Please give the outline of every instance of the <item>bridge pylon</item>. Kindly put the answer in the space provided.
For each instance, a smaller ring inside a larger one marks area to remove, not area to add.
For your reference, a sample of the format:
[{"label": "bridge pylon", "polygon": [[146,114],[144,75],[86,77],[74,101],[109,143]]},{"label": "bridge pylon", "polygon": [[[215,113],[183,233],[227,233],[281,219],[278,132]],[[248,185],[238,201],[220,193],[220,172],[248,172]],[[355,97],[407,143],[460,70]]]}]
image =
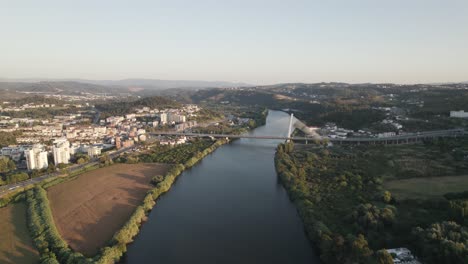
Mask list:
[{"label": "bridge pylon", "polygon": [[293,131],[292,132],[293,121],[293,117],[294,119],[293,113],[291,113],[289,122],[288,133],[287,135],[288,139],[287,141],[290,141],[291,135]]}]

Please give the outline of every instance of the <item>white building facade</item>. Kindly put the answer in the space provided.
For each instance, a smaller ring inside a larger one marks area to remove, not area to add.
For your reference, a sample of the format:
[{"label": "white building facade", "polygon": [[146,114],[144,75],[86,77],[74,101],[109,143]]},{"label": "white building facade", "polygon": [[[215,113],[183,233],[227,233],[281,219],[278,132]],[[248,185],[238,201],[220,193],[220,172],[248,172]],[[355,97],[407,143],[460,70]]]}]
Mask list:
[{"label": "white building facade", "polygon": [[450,111],[450,117],[459,118],[468,118],[468,112],[466,112],[463,110],[459,111]]},{"label": "white building facade", "polygon": [[93,157],[91,158],[101,155],[101,148],[96,146],[92,146],[88,148],[87,152],[88,156]]},{"label": "white building facade", "polygon": [[162,113],[159,115],[160,119],[160,123],[163,125],[167,123],[168,121],[168,114],[166,113]]},{"label": "white building facade", "polygon": [[48,167],[48,165],[47,152],[43,150],[43,146],[38,144],[34,145],[32,149],[26,150],[24,152],[26,158],[27,168],[29,170],[40,169],[44,169]]},{"label": "white building facade", "polygon": [[61,163],[66,164],[68,164],[70,160],[70,145],[69,141],[65,138],[59,138],[61,139],[57,139],[54,141],[53,152],[55,166]]}]

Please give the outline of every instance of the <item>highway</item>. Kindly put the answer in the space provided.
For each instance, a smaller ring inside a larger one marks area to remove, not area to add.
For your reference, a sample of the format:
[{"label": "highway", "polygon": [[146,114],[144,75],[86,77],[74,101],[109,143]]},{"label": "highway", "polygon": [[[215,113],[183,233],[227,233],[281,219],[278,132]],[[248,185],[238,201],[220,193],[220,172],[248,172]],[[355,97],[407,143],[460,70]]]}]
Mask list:
[{"label": "highway", "polygon": [[[23,188],[31,185],[39,183],[47,179],[56,177],[63,174],[59,171],[47,174],[41,176],[17,183],[1,186],[0,187],[0,197],[12,192],[19,188]],[[87,166],[93,166],[98,164],[98,160],[96,158],[87,163],[76,165],[71,166],[66,168],[70,173],[80,170]],[[123,148],[114,152],[109,153],[109,158],[113,159],[120,154],[133,148],[132,146],[127,148]]]}]

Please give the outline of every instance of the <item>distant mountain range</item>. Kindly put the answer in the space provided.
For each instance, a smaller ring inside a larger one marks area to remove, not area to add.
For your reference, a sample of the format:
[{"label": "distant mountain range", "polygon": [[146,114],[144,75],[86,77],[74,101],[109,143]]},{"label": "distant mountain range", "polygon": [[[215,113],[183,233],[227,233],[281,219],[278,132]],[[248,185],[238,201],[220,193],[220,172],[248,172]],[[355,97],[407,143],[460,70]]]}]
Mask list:
[{"label": "distant mountain range", "polygon": [[189,89],[212,88],[226,88],[237,87],[252,86],[245,83],[238,83],[219,81],[208,81],[186,80],[170,80],[148,79],[135,79],[113,80],[98,80],[76,79],[0,79],[0,82],[29,83],[40,83],[44,82],[49,83],[82,83],[106,86],[129,88],[137,90],[140,89],[160,89],[183,88]]},{"label": "distant mountain range", "polygon": [[0,82],[0,89],[2,92],[19,93],[27,94],[28,93],[40,94],[43,93],[51,94],[51,93],[55,94],[76,95],[84,93],[100,94],[101,93],[127,93],[130,91],[126,88],[114,87],[110,87],[106,86],[87,83],[74,82],[70,81],[62,81],[52,82],[48,81],[34,82]]},{"label": "distant mountain range", "polygon": [[[96,94],[102,94],[122,96],[153,96],[155,95],[168,96],[175,99],[181,99],[180,97],[185,95],[197,93],[200,89],[204,90],[211,88],[241,88],[265,90],[300,89],[321,89],[325,92],[331,92],[331,90],[343,90],[344,93],[347,88],[372,88],[393,87],[408,88],[423,87],[431,85],[440,86],[466,86],[468,82],[449,84],[429,84],[409,85],[405,86],[390,84],[373,84],[369,83],[361,84],[350,84],[337,82],[329,83],[289,83],[260,86],[254,86],[244,83],[237,83],[217,81],[166,80],[144,79],[108,80],[62,79],[0,79],[0,92],[4,98],[14,99],[15,98],[22,98],[34,94],[38,95],[45,94],[80,95],[85,93]],[[202,90],[200,94],[206,94]]]}]

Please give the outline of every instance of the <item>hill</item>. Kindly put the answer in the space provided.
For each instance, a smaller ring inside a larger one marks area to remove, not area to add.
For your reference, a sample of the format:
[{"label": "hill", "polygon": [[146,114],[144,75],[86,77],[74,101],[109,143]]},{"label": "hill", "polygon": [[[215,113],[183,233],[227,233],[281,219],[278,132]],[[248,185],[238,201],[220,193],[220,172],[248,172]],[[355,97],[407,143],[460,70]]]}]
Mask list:
[{"label": "hill", "polygon": [[249,84],[241,83],[237,83],[218,81],[208,81],[186,80],[170,80],[148,79],[125,79],[123,80],[78,80],[81,82],[101,85],[125,87],[129,88],[134,87],[138,87],[148,89],[161,89],[184,88],[192,88],[196,89],[203,88],[226,88],[246,86],[250,86]]},{"label": "hill", "polygon": [[11,93],[30,94],[50,94],[73,95],[91,94],[120,93],[129,93],[128,89],[111,87],[100,85],[85,83],[76,82],[70,81],[52,82],[48,81],[42,81],[40,82],[0,82],[0,91],[7,91]]},{"label": "hill", "polygon": [[129,100],[129,101],[110,102],[96,105],[96,108],[101,112],[101,116],[104,117],[115,115],[123,115],[127,113],[131,112],[132,109],[144,107],[156,108],[160,109],[169,108],[176,108],[180,106],[180,103],[170,99],[158,96],[150,96],[152,97],[147,97],[133,101]]},{"label": "hill", "polygon": [[245,83],[239,83],[219,81],[210,81],[188,80],[171,80],[149,79],[134,79],[112,80],[99,80],[77,79],[0,79],[0,83],[8,83],[12,84],[16,83],[27,84],[36,84],[40,83],[47,84],[79,83],[82,84],[95,85],[103,87],[117,87],[131,89],[139,88],[142,89],[159,90],[163,89],[182,88],[190,89],[209,88],[226,88],[237,87],[252,86]]}]

